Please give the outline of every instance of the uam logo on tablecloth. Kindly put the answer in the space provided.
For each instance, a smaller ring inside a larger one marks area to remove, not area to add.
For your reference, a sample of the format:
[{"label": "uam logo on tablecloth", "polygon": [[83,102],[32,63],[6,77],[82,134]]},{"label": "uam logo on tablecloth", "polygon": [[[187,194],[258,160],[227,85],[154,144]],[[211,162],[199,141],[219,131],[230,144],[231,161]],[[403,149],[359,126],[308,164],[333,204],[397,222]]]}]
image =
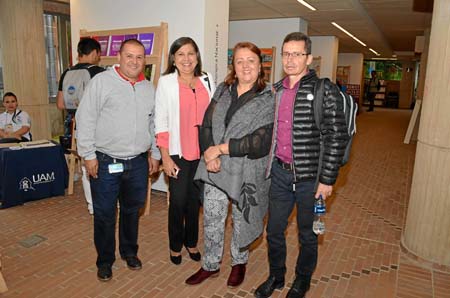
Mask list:
[{"label": "uam logo on tablecloth", "polygon": [[40,174],[32,175],[32,180],[34,184],[50,183],[54,181],[55,180],[55,176],[54,172],[50,172],[52,173],[44,173]]},{"label": "uam logo on tablecloth", "polygon": [[25,177],[24,178],[20,180],[19,185],[19,189],[24,191],[26,192],[30,190],[36,190],[33,187],[32,181],[29,178]]},{"label": "uam logo on tablecloth", "polygon": [[33,185],[46,183],[50,183],[54,181],[55,181],[55,176],[54,172],[50,173],[33,174],[31,179],[27,178],[29,177],[25,177],[19,181],[19,189],[25,191],[25,192],[36,189],[33,186]]}]

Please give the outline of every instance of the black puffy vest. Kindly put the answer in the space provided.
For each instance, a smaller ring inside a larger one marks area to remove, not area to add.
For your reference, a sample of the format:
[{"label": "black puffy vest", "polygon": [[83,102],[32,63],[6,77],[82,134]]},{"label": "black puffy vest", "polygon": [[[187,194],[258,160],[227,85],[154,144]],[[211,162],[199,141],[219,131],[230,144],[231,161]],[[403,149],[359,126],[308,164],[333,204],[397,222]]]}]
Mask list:
[{"label": "black puffy vest", "polygon": [[[310,70],[300,81],[293,109],[293,134],[292,139],[294,168],[297,181],[316,179],[318,171],[320,146],[321,142],[321,133],[315,123],[314,116],[314,87],[318,78],[314,71]],[[324,144],[323,162],[319,178],[320,182],[327,185],[333,185],[337,178],[340,165],[345,148],[345,142],[347,135],[342,101],[339,100],[339,89],[332,83],[325,84],[325,97],[323,103],[322,137]],[[277,92],[282,88],[282,80],[273,86]]]}]

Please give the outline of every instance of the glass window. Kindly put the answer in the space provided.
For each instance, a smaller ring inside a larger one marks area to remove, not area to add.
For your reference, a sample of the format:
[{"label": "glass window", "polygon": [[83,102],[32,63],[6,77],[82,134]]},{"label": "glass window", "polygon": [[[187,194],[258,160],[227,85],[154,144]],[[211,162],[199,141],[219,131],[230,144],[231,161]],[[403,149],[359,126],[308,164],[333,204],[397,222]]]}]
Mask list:
[{"label": "glass window", "polygon": [[46,50],[46,66],[48,83],[49,97],[50,103],[55,103],[57,94],[59,79],[63,70],[70,65],[71,59],[70,47],[71,43],[70,38],[70,20],[68,16],[48,14],[43,14],[44,22],[44,30]]},{"label": "glass window", "polygon": [[374,69],[376,71],[379,79],[391,81],[401,81],[402,77],[402,63],[398,61],[394,61],[388,60],[381,61],[365,60],[364,63],[364,76],[367,80],[371,78],[371,73]]}]

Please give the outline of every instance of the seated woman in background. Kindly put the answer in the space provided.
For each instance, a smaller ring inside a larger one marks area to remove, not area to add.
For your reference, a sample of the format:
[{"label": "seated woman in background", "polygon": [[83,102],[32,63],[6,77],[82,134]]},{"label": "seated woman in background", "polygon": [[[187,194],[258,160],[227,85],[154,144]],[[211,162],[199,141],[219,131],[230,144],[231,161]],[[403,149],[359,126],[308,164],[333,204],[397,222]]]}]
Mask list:
[{"label": "seated woman in background", "polygon": [[18,104],[17,98],[15,94],[11,92],[6,92],[3,97],[3,105],[6,109],[5,112],[0,114],[0,143],[21,142],[26,141],[30,141],[31,139],[30,131],[31,123],[29,115],[25,112],[17,108]]}]

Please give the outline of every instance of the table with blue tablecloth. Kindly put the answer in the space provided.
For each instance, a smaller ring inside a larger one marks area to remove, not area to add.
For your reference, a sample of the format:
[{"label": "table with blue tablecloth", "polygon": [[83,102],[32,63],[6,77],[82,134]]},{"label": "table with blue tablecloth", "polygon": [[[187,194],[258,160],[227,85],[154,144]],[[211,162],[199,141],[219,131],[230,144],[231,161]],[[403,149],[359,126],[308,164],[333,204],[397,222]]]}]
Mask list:
[{"label": "table with blue tablecloth", "polygon": [[63,150],[60,145],[56,144],[53,146],[47,147],[16,149],[18,148],[0,148],[0,208],[6,208],[26,203],[26,202],[54,196],[64,195],[68,182],[68,170]]}]

